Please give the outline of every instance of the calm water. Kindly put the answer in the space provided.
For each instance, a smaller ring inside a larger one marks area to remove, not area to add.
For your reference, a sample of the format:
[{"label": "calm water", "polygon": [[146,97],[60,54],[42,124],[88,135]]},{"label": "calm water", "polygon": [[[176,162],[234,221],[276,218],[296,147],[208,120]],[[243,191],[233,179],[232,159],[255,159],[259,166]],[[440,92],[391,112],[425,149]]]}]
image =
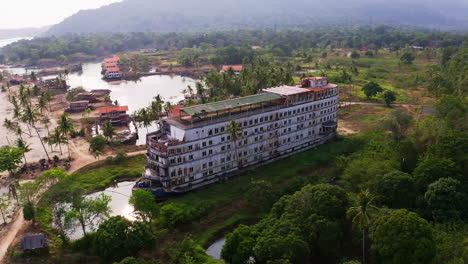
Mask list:
[{"label": "calm water", "polygon": [[[71,88],[82,87],[87,90],[98,89],[111,89],[111,97],[112,101],[117,100],[121,106],[128,105],[130,114],[139,109],[148,106],[156,95],[160,94],[164,100],[172,103],[176,103],[184,98],[182,92],[188,85],[195,86],[195,80],[191,78],[178,76],[158,75],[143,77],[136,81],[108,82],[102,80],[101,69],[101,63],[84,63],[82,73],[71,73],[68,77],[68,82]],[[138,145],[146,143],[146,128],[139,128],[139,139],[137,142]],[[27,70],[23,68],[12,68],[7,70],[17,74],[24,74]],[[149,132],[156,130],[156,126],[148,127]],[[55,78],[55,76],[48,76],[44,79]]]},{"label": "calm water", "polygon": [[[132,193],[132,188],[136,182],[126,181],[124,182],[118,183],[116,187],[112,187],[108,188],[101,192],[97,192],[90,195],[87,197],[97,197],[103,193],[111,197],[110,207],[112,211],[111,212],[111,216],[115,216],[120,215],[125,217],[130,220],[134,220],[135,218],[133,214],[133,206],[129,204],[129,198]],[[78,225],[74,231],[70,236],[71,239],[77,239],[83,237],[83,233],[81,227]]]},{"label": "calm water", "polygon": [[[87,90],[96,89],[109,89],[112,91],[111,96],[112,101],[117,100],[120,105],[129,105],[129,114],[141,108],[148,106],[156,95],[160,94],[164,100],[176,103],[183,99],[182,90],[190,84],[193,88],[195,84],[195,79],[179,76],[157,75],[144,77],[139,80],[134,81],[108,82],[102,80],[101,71],[101,63],[84,63],[82,73],[73,73],[69,75],[69,85],[73,88],[81,86]],[[146,128],[139,128],[139,139],[136,144],[146,144]],[[148,127],[149,132],[156,130],[156,126]]]},{"label": "calm water", "polygon": [[221,260],[221,252],[226,242],[226,238],[224,237],[214,242],[206,251],[208,255],[217,260]]}]

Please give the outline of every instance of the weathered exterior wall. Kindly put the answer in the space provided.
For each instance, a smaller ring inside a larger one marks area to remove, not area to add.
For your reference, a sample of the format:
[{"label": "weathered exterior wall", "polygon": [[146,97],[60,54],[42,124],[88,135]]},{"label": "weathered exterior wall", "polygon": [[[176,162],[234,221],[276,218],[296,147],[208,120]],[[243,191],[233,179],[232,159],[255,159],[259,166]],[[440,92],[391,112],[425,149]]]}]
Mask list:
[{"label": "weathered exterior wall", "polygon": [[[258,114],[235,119],[243,129],[242,137],[234,143],[226,132],[229,122],[222,122],[198,128],[185,130],[170,124],[170,135],[184,142],[174,146],[169,146],[166,153],[161,152],[149,146],[148,151],[149,170],[144,170],[150,172],[153,177],[159,178],[166,191],[186,190],[199,187],[218,180],[245,169],[250,166],[268,163],[324,143],[335,135],[336,127],[331,129],[322,127],[324,122],[337,122],[338,87],[325,94],[318,94],[316,100],[285,107],[265,113]],[[240,158],[236,160],[236,150]]]}]

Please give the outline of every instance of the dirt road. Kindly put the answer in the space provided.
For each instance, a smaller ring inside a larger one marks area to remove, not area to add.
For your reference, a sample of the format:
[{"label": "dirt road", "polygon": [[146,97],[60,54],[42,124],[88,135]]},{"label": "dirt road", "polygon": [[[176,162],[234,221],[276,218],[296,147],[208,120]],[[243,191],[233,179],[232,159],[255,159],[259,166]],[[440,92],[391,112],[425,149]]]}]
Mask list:
[{"label": "dirt road", "polygon": [[[8,249],[14,242],[17,235],[21,234],[21,231],[25,229],[29,223],[24,220],[22,210],[20,207],[16,215],[15,220],[10,223],[10,225],[4,228],[8,228],[7,232],[1,237],[0,248],[0,263],[4,263],[4,259]],[[90,159],[89,156],[93,157],[88,153],[85,154],[82,149],[73,144],[69,144],[72,152],[72,156],[78,158],[72,162],[72,166],[68,173],[73,173],[81,168],[97,161],[93,158]],[[127,154],[129,156],[134,156],[144,154],[146,153],[146,149],[141,151],[132,152]],[[107,155],[102,157],[105,158],[111,155]]]}]

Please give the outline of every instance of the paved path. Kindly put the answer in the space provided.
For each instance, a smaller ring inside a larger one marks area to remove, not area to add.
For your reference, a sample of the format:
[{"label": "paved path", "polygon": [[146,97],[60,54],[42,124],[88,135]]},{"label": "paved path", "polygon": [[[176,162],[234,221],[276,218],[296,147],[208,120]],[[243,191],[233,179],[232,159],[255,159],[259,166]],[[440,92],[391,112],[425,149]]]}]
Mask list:
[{"label": "paved path", "polygon": [[[0,245],[0,263],[4,263],[4,258],[6,254],[8,249],[12,244],[20,231],[25,229],[29,223],[25,221],[23,217],[22,208],[18,208],[18,212],[14,220],[12,221],[11,226],[7,226],[8,230],[6,234],[1,238]],[[85,161],[80,162],[79,166],[74,166],[72,161],[72,168],[67,173],[72,173],[78,170],[83,167],[91,164],[97,161],[88,159]],[[143,151],[139,151],[128,153],[127,156],[135,156],[143,154],[146,154],[146,150],[141,150]],[[102,157],[106,159],[106,156]]]}]

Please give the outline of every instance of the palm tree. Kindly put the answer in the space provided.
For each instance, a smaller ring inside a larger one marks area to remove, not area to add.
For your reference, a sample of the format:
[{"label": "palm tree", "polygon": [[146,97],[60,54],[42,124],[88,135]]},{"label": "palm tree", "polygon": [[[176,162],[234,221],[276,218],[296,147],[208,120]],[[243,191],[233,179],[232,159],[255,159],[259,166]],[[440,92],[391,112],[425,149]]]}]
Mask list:
[{"label": "palm tree", "polygon": [[48,124],[50,123],[50,118],[46,115],[41,119],[41,124],[42,122],[45,126],[49,137],[50,133]]},{"label": "palm tree", "polygon": [[200,82],[196,82],[196,90],[197,94],[201,101],[201,103],[206,103],[205,94],[205,90],[202,83]]},{"label": "palm tree", "polygon": [[100,160],[100,156],[102,155],[102,152],[98,150],[96,150],[93,154],[93,155],[96,159]]},{"label": "palm tree", "polygon": [[43,114],[44,110],[48,110],[47,109],[48,102],[44,92],[43,92],[40,97],[38,101],[38,105],[37,106],[39,110],[41,115]]},{"label": "palm tree", "polygon": [[110,120],[106,120],[102,125],[102,129],[103,135],[106,139],[109,142],[113,137],[116,133],[115,134],[115,129],[112,125],[111,121]]},{"label": "palm tree", "polygon": [[147,111],[149,115],[150,113],[152,120],[157,120],[161,114],[162,110],[162,101],[160,102],[159,100],[156,100],[152,101]]},{"label": "palm tree", "polygon": [[16,147],[22,150],[23,154],[23,159],[24,157],[25,164],[27,164],[27,162],[25,154],[26,153],[30,151],[31,151],[30,145],[25,141],[21,138],[18,138],[16,142]]},{"label": "palm tree", "polygon": [[68,113],[63,113],[59,120],[58,125],[58,131],[59,131],[61,135],[65,136],[67,139],[67,146],[69,157],[70,159],[71,157],[71,155],[69,146],[69,142],[68,138],[70,134],[74,131],[74,126],[72,122],[71,118],[68,117]]},{"label": "palm tree", "polygon": [[23,139],[22,136],[23,132],[20,126],[17,126],[15,132],[16,135],[20,137],[20,139],[24,140]]},{"label": "palm tree", "polygon": [[16,128],[15,125],[12,120],[11,120],[7,118],[5,118],[4,121],[3,125],[6,129],[11,131],[15,131]]},{"label": "palm tree", "polygon": [[138,122],[140,126],[144,126],[146,129],[148,134],[148,126],[150,126],[153,120],[152,117],[151,113],[145,108],[139,109],[137,121]]},{"label": "palm tree", "polygon": [[50,160],[47,150],[45,146],[42,138],[40,134],[39,135],[39,131],[35,125],[37,121],[39,113],[35,110],[29,105],[26,105],[26,107],[24,111],[24,115],[23,116],[25,121],[32,127],[33,127],[36,132],[42,145],[48,160]]},{"label": "palm tree", "polygon": [[226,132],[230,135],[231,139],[234,143],[235,152],[236,156],[236,161],[238,161],[238,165],[240,168],[242,161],[238,160],[237,140],[239,139],[242,132],[242,128],[239,125],[235,120],[231,120],[227,128]]},{"label": "palm tree", "polygon": [[166,115],[169,116],[169,114],[173,107],[171,103],[169,101],[164,104],[164,108],[166,112]]},{"label": "palm tree", "polygon": [[368,229],[371,224],[372,217],[373,217],[378,209],[373,203],[373,198],[368,189],[360,192],[357,196],[355,200],[355,206],[349,208],[347,212],[348,216],[352,218],[353,226],[359,228],[362,232],[363,237],[362,238],[362,244],[363,264],[367,263],[366,262],[366,239],[367,235],[366,234]]},{"label": "palm tree", "polygon": [[61,146],[62,144],[66,144],[68,141],[66,137],[62,134],[59,128],[60,127],[56,127],[53,132],[49,135],[48,140],[48,142],[52,145],[58,145],[60,150],[61,155],[63,155],[63,152]]}]

